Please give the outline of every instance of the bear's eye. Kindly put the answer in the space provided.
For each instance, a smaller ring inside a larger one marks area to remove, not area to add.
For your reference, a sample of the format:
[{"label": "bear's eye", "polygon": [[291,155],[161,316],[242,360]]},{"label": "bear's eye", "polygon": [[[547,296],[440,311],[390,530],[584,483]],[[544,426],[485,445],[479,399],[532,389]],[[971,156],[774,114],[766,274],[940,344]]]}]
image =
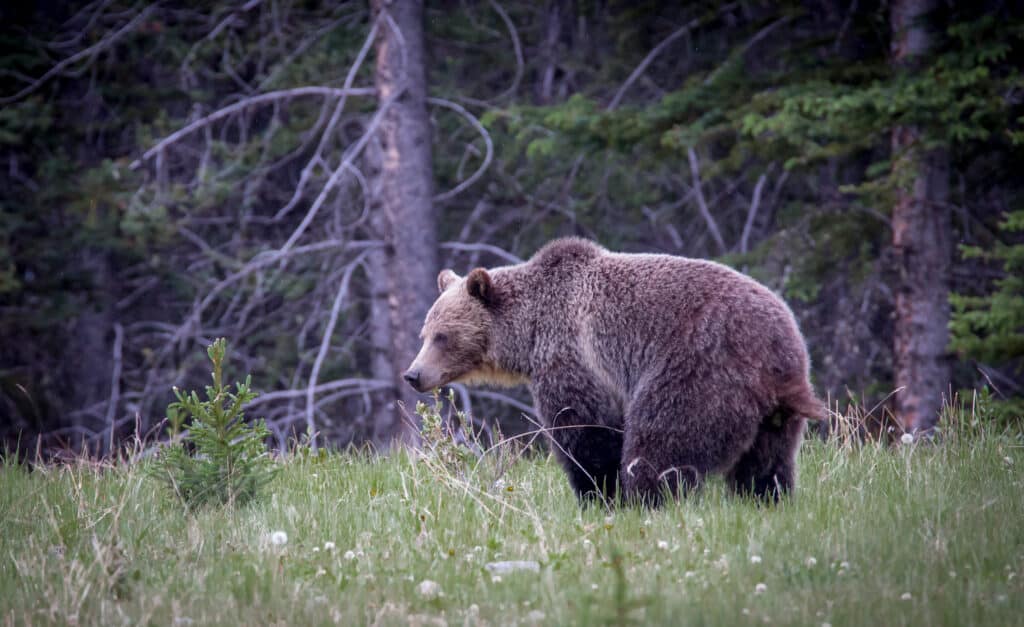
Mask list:
[{"label": "bear's eye", "polygon": [[448,336],[443,333],[436,333],[432,341],[436,344],[442,345],[446,344],[448,340]]}]

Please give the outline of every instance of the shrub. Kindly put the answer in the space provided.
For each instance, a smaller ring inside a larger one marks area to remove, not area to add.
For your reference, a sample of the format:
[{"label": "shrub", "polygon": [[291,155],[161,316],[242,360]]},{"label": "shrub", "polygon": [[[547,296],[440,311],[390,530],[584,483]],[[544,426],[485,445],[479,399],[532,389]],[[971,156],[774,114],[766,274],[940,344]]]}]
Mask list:
[{"label": "shrub", "polygon": [[223,370],[227,349],[225,340],[221,337],[208,347],[208,355],[213,364],[213,386],[205,386],[206,400],[202,400],[194,390],[186,394],[174,387],[177,400],[168,406],[171,442],[161,450],[151,474],[167,485],[188,509],[209,504],[241,505],[257,497],[263,486],[272,478],[275,468],[264,442],[270,434],[263,419],[250,425],[244,421],[243,407],[258,395],[251,390],[251,377],[247,376],[244,383],[236,383],[234,392],[223,384]]}]

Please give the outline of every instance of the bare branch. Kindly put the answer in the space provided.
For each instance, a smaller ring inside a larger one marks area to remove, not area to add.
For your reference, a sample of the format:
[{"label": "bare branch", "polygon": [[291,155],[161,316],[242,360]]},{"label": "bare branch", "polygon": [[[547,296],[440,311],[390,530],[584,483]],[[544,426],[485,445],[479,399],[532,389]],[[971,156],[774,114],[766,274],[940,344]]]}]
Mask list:
[{"label": "bare branch", "polygon": [[114,329],[115,335],[113,347],[111,382],[111,390],[106,413],[106,421],[109,430],[108,451],[113,451],[115,432],[115,422],[117,410],[120,399],[120,389],[122,369],[122,351],[124,331],[123,326],[119,323],[114,323]]},{"label": "bare branch", "polygon": [[[784,16],[766,26],[759,31],[745,43],[741,49],[735,55],[736,58],[741,58],[755,45],[779,26],[791,20],[794,15],[784,15]],[[704,81],[704,85],[708,85],[720,74],[725,65],[721,65],[708,75]]]},{"label": "bare branch", "polygon": [[[347,96],[343,94],[339,100],[317,147],[313,155],[301,172],[299,182],[289,202],[275,214],[274,219],[279,221],[296,205],[303,194],[307,183],[317,163],[321,162],[324,151],[330,140],[339,121],[347,100]],[[374,21],[373,25],[353,64],[350,68],[342,89],[349,90],[359,69],[364,61],[372,45],[378,30],[379,24],[379,19]]]},{"label": "bare branch", "polygon": [[718,8],[717,12],[710,17],[703,16],[695,18],[678,29],[671,34],[654,48],[648,54],[634,70],[619,89],[607,107],[606,111],[612,111],[618,107],[625,94],[633,84],[644,72],[647,68],[667,47],[693,29],[738,6],[740,2],[732,2]]},{"label": "bare branch", "polygon": [[512,43],[517,64],[515,74],[511,85],[503,92],[496,97],[495,100],[500,100],[514,95],[518,88],[524,73],[525,65],[524,57],[520,40],[514,24],[507,13],[496,0],[489,0],[490,5],[501,18],[508,29]]},{"label": "bare branch", "polygon": [[[357,388],[371,391],[389,388],[393,386],[393,382],[374,379],[354,378],[346,378],[319,384],[314,388],[314,392],[318,394],[348,388]],[[266,393],[262,394],[248,404],[247,409],[274,401],[306,397],[307,389],[290,389]]]},{"label": "bare branch", "polygon": [[507,395],[489,390],[474,389],[469,392],[473,396],[493,400],[513,407],[528,415],[534,415],[535,409],[532,407]]},{"label": "bare branch", "polygon": [[428,97],[427,102],[448,108],[462,115],[477,131],[484,139],[486,150],[485,156],[481,165],[471,176],[451,190],[435,195],[433,199],[434,202],[442,202],[452,198],[466,189],[478,180],[483,174],[491,163],[493,156],[493,143],[489,134],[477,118],[460,105],[451,101],[434,97]]},{"label": "bare branch", "polygon": [[[312,434],[316,433],[314,418],[314,398],[317,378],[329,348],[342,304],[347,294],[351,278],[354,271],[366,256],[370,250],[365,250],[347,265],[332,307],[316,358],[313,365],[306,390],[306,417],[307,433]],[[316,450],[316,438],[311,436],[311,447]]]},{"label": "bare branch", "polygon": [[523,259],[497,246],[489,244],[483,243],[444,242],[439,246],[443,249],[457,250],[459,251],[488,252],[503,259],[515,264],[523,263]]},{"label": "bare branch", "polygon": [[85,58],[94,56],[111,46],[124,36],[132,31],[147,17],[154,11],[157,5],[153,4],[144,9],[120,29],[105,37],[95,44],[69,57],[58,63],[40,77],[17,93],[11,96],[0,98],[0,104],[7,104],[21,99],[34,91],[51,78],[57,75],[73,64]]},{"label": "bare branch", "polygon": [[716,222],[709,209],[703,193],[700,176],[700,168],[698,159],[695,151],[692,147],[688,149],[688,157],[693,181],[694,191],[699,211],[707,226],[709,231],[719,250],[719,254],[723,254],[728,250]]},{"label": "bare branch", "polygon": [[218,110],[191,123],[168,136],[149,149],[137,160],[131,163],[130,168],[137,169],[143,161],[148,160],[161,153],[164,149],[197,130],[249,107],[290,98],[306,96],[328,96],[332,97],[353,96],[376,96],[376,91],[372,88],[339,88],[312,86],[270,92],[246,98],[231,105]]},{"label": "bare branch", "polygon": [[762,174],[759,178],[754,190],[753,195],[747,217],[742,232],[739,244],[740,252],[744,254],[748,252],[748,243],[753,224],[759,208],[763,188],[766,181],[766,175]]}]

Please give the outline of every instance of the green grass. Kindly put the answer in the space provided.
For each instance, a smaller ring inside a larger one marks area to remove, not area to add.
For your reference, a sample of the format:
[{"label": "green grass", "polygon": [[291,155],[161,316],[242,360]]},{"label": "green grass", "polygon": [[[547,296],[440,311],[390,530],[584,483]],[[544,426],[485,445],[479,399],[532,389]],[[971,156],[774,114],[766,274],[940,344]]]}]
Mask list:
[{"label": "green grass", "polygon": [[[801,484],[795,496],[776,507],[762,507],[729,494],[721,482],[713,480],[701,493],[658,510],[579,508],[557,464],[544,457],[515,461],[494,488],[495,465],[488,463],[462,479],[434,457],[419,459],[403,452],[384,459],[352,454],[292,457],[283,464],[264,501],[236,509],[205,509],[191,516],[139,466],[43,468],[30,472],[9,463],[0,470],[0,619],[6,624],[382,624],[643,624],[920,625],[1024,625],[1024,455],[1018,438],[986,434],[955,437],[944,443],[892,447],[808,441],[801,451]],[[536,560],[541,571],[511,573],[494,580],[484,564],[500,560]],[[417,590],[425,579],[440,584],[441,596],[425,599]],[[270,532],[286,531],[287,544],[272,545]]]}]

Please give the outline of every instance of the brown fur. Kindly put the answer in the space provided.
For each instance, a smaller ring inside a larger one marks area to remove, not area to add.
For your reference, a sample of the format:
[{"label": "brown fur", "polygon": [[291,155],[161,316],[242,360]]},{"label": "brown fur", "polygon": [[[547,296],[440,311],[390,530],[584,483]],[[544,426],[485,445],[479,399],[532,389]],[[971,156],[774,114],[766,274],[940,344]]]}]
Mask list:
[{"label": "brown fur", "polygon": [[505,385],[528,381],[539,414],[579,496],[600,492],[612,496],[618,484],[627,498],[655,504],[666,486],[675,493],[698,485],[707,473],[723,472],[737,491],[774,499],[795,485],[795,458],[806,420],[823,418],[826,411],[810,387],[808,355],[792,314],[781,298],[749,278],[715,262],[662,255],[614,254],[588,241],[573,238],[552,241],[526,263],[487,270],[476,268],[463,280],[447,269],[437,278],[441,294],[428,314],[422,331],[423,347],[406,376],[421,391],[456,381]]}]

